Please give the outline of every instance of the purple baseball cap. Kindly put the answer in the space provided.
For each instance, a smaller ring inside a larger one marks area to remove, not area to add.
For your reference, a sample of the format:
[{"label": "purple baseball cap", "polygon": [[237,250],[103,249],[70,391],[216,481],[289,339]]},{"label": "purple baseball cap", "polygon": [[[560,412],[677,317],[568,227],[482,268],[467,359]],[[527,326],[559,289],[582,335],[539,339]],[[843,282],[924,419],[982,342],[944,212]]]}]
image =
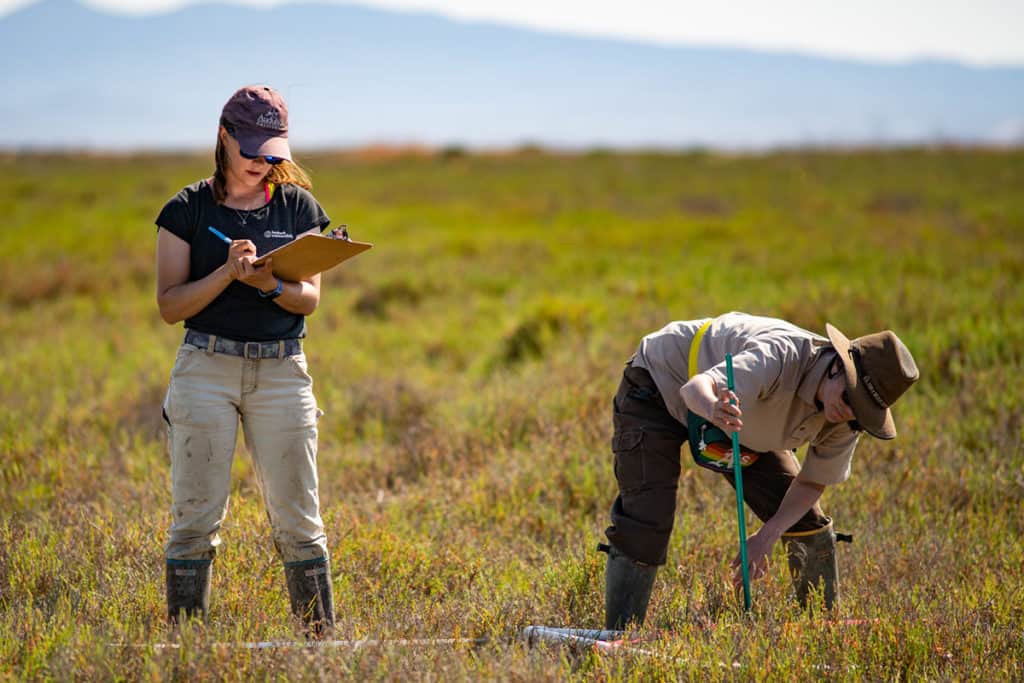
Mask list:
[{"label": "purple baseball cap", "polygon": [[229,132],[238,141],[241,151],[250,156],[273,156],[291,160],[290,150],[288,142],[288,112],[286,103],[280,93],[268,86],[246,86],[235,92],[223,107],[221,118],[224,123],[228,124]]}]

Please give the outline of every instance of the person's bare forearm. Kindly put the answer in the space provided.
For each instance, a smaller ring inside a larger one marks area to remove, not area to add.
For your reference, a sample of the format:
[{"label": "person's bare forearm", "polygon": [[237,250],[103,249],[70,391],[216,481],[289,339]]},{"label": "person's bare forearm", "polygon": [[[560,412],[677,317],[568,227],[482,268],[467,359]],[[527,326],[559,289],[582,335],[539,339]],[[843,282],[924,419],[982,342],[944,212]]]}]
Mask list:
[{"label": "person's bare forearm", "polygon": [[300,281],[296,282],[282,281],[283,286],[281,295],[274,299],[275,303],[288,312],[301,315],[309,315],[313,313],[318,305],[320,292],[319,287],[307,281]]},{"label": "person's bare forearm", "polygon": [[228,286],[232,280],[229,270],[226,266],[221,266],[202,279],[170,286],[158,293],[158,306],[162,317],[168,324],[174,324],[197,314],[213,301]]},{"label": "person's bare forearm", "polygon": [[716,387],[713,379],[704,374],[697,374],[681,387],[679,391],[681,397],[689,410],[711,422],[728,433],[742,430],[742,411],[739,406],[738,397],[731,391],[725,388]]},{"label": "person's bare forearm", "polygon": [[[820,498],[826,486],[797,478],[792,482],[775,514],[752,536],[747,541],[749,572],[750,578],[757,579],[764,576],[767,570],[767,561],[775,544],[781,538],[782,534],[806,514]],[[734,585],[742,585],[743,575],[741,568],[741,555],[737,554],[732,563],[734,571],[733,578]]]},{"label": "person's bare forearm", "polygon": [[765,522],[764,526],[759,533],[764,533],[777,540],[809,511],[820,498],[825,489],[825,486],[814,482],[802,481],[798,477],[792,482],[775,514]]},{"label": "person's bare forearm", "polygon": [[698,374],[680,388],[680,394],[689,410],[711,421],[714,404],[718,399],[715,393],[713,380],[703,374]]}]

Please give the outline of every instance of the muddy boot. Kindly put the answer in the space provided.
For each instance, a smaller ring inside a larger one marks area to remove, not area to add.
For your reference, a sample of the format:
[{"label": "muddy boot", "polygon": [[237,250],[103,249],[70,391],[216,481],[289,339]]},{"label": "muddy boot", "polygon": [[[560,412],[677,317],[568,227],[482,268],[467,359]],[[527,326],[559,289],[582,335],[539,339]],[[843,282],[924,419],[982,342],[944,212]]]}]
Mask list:
[{"label": "muddy boot", "polygon": [[816,587],[823,592],[824,604],[827,609],[832,609],[838,597],[838,572],[835,549],[837,538],[831,522],[827,526],[813,531],[784,534],[783,538],[786,544],[790,571],[797,599],[803,609],[807,607],[810,588]]},{"label": "muddy boot", "polygon": [[285,563],[286,580],[293,614],[303,622],[307,637],[319,639],[327,635],[334,625],[333,599],[328,558],[317,558],[312,560],[289,563]]},{"label": "muddy boot", "polygon": [[611,630],[624,630],[630,623],[639,626],[643,624],[658,567],[637,562],[623,554],[614,545],[607,546],[608,559],[606,564],[605,587],[605,628]]},{"label": "muddy boot", "polygon": [[166,559],[166,590],[168,614],[168,622],[176,625],[184,612],[184,618],[204,618],[209,609],[210,591],[210,581],[212,570],[212,560],[186,560]]}]

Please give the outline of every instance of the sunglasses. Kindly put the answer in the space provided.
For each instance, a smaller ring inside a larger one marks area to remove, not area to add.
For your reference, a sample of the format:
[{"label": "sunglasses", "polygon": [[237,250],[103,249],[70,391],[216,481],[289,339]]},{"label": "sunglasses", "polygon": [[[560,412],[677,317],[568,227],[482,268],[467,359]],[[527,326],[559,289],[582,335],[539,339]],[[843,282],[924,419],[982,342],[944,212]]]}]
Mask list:
[{"label": "sunglasses", "polygon": [[267,155],[251,155],[246,153],[239,148],[239,153],[244,159],[253,160],[263,158],[269,165],[278,165],[286,160],[282,157]]},{"label": "sunglasses", "polygon": [[[282,157],[278,157],[270,155],[250,155],[241,150],[239,145],[239,154],[244,158],[250,160],[258,159],[262,157],[269,165],[276,165],[281,163],[286,160]],[[221,124],[232,138],[237,139],[235,128],[232,124],[228,123],[222,119]]]}]

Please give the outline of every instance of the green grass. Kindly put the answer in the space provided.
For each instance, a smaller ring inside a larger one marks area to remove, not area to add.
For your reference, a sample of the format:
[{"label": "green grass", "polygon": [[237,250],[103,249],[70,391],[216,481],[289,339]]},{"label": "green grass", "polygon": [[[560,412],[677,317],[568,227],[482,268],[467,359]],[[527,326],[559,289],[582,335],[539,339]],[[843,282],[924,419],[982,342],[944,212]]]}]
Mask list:
[{"label": "green grass", "polygon": [[[488,645],[253,652],[214,644],[295,638],[284,585],[247,453],[239,447],[223,549],[214,568],[212,612],[205,627],[184,632],[180,650],[156,648],[170,637],[163,621],[163,554],[170,499],[160,404],[181,330],[159,320],[154,296],[154,217],[169,195],[210,171],[207,157],[0,156],[0,662],[0,679],[363,679],[900,680],[1011,680],[1024,678],[1024,246],[1024,151],[907,150],[730,156],[717,154],[443,155],[375,159],[343,154],[308,155],[316,194],[332,218],[376,249],[325,275],[321,307],[308,321],[307,353],[322,409],[319,467],[341,638],[491,638]],[[735,546],[734,501],[726,483],[692,465],[683,467],[676,530],[645,629],[656,657],[578,654],[555,648],[528,649],[515,637],[526,624],[601,626],[604,556],[596,553],[615,491],[610,452],[610,402],[624,363],[642,336],[666,323],[732,310],[777,316],[821,332],[827,320],[851,335],[895,329],[917,357],[923,378],[896,408],[898,440],[861,442],[849,481],[826,492],[824,508],[856,543],[840,546],[842,617],[878,621],[841,630],[799,613],[790,601],[781,548],[768,578],[754,586],[754,614],[745,618],[723,580]]]}]

